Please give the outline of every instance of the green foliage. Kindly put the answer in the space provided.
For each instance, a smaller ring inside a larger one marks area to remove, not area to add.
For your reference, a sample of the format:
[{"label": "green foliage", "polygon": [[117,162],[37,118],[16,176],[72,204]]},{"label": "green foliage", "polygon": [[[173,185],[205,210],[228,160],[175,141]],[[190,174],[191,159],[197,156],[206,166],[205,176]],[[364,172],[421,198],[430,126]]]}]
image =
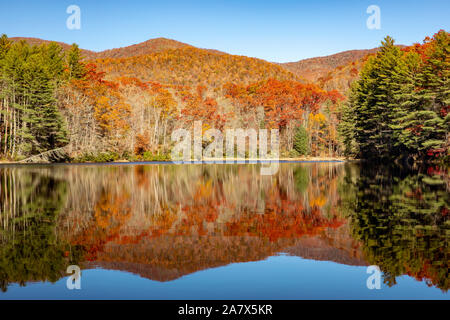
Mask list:
[{"label": "green foliage", "polygon": [[115,162],[120,160],[133,161],[170,161],[171,159],[170,154],[160,153],[154,153],[150,151],[146,151],[141,155],[119,154],[115,152],[101,152],[96,154],[92,153],[85,153],[71,160],[74,163],[100,163]]},{"label": "green foliage", "polygon": [[5,35],[0,40],[0,111],[2,115],[0,122],[0,131],[2,139],[0,141],[0,151],[5,156],[12,158],[22,158],[64,146],[68,141],[66,126],[58,109],[56,101],[56,91],[63,81],[64,75],[64,54],[61,47],[54,43],[31,47],[26,42],[10,43]]},{"label": "green foliage", "polygon": [[103,163],[114,162],[122,160],[129,161],[171,161],[171,157],[170,154],[160,153],[155,153],[147,151],[141,155],[119,154],[115,152],[102,152],[95,154],[91,152],[85,153],[71,160],[74,163]]},{"label": "green foliage", "polygon": [[153,153],[149,151],[145,151],[142,157],[143,162],[144,161],[171,161],[170,154],[167,154]]},{"label": "green foliage", "polygon": [[355,138],[355,115],[351,107],[351,102],[349,103],[345,103],[340,106],[341,121],[339,122],[338,129],[341,144],[343,147],[342,151],[345,156],[350,157],[356,157],[359,152],[359,146]]},{"label": "green foliage", "polygon": [[63,276],[68,265],[73,264],[78,264],[82,254],[81,248],[71,246],[56,236],[56,227],[58,215],[64,206],[67,194],[67,186],[65,181],[58,180],[45,175],[33,174],[35,175],[23,174],[15,169],[5,169],[0,172],[0,184],[2,189],[12,194],[20,194],[20,197],[5,201],[7,193],[1,194],[2,210],[1,214],[9,216],[16,216],[0,227],[0,289],[5,292],[10,283],[18,283],[23,286],[30,281],[48,281],[55,282]]},{"label": "green foliage", "polygon": [[448,290],[450,286],[448,274],[449,267],[449,243],[450,221],[448,215],[450,204],[450,198],[445,181],[449,181],[445,171],[427,174],[415,171],[408,172],[401,168],[363,166],[359,174],[355,177],[349,177],[341,184],[342,207],[350,218],[353,236],[362,243],[364,255],[368,263],[379,266],[384,275],[384,280],[387,285],[392,286],[396,284],[396,277],[407,274],[421,281],[425,280],[429,286],[433,285],[444,291]]},{"label": "green foliage", "polygon": [[294,150],[299,153],[297,154],[304,155],[309,155],[310,153],[310,149],[309,138],[307,130],[302,126],[300,126],[297,130],[297,131],[294,137]]},{"label": "green foliage", "polygon": [[4,59],[5,56],[9,50],[11,46],[11,43],[8,38],[4,33],[0,38],[0,60]]},{"label": "green foliage", "polygon": [[67,61],[69,72],[69,78],[74,79],[72,78],[79,79],[83,77],[85,73],[85,67],[83,63],[80,61],[82,60],[81,51],[78,46],[77,44],[73,44],[67,56]]},{"label": "green foliage", "polygon": [[361,73],[361,78],[352,89],[352,94],[351,101],[354,105],[355,117],[355,137],[359,145],[361,154],[363,158],[376,157],[386,157],[391,154],[392,140],[392,130],[389,126],[392,120],[392,106],[394,102],[393,96],[396,84],[393,78],[399,67],[398,62],[402,54],[399,48],[395,46],[392,38],[387,36],[381,47],[380,52],[375,58],[369,58]]},{"label": "green foliage", "polygon": [[357,144],[360,156],[365,159],[373,159],[403,157],[407,155],[423,158],[432,150],[445,150],[448,146],[447,138],[449,130],[447,118],[450,98],[449,65],[450,54],[449,35],[446,31],[439,31],[432,40],[428,40],[423,44],[404,51],[394,45],[393,38],[387,37],[383,43],[379,53],[374,57],[369,58],[361,73],[360,80],[355,83],[351,90],[348,109],[344,108],[342,116],[343,122],[340,126],[340,130],[347,153],[351,154],[356,149],[351,146],[353,139]]},{"label": "green foliage", "polygon": [[[402,117],[395,119],[400,124],[396,125],[393,125],[392,128],[397,129],[396,137],[398,141],[397,144],[409,150],[415,150],[413,151],[423,152],[431,148],[434,149],[441,147],[447,130],[444,126],[444,120],[437,114],[433,111],[428,111],[424,110],[422,111],[414,111]],[[409,128],[417,128],[416,130],[412,130]],[[442,136],[442,140],[438,138]]]},{"label": "green foliage", "polygon": [[300,154],[294,149],[292,149],[288,154],[288,156],[286,157],[292,158],[296,158],[300,156]]},{"label": "green foliage", "polygon": [[294,172],[294,177],[295,185],[297,189],[300,193],[304,193],[307,191],[310,181],[309,170],[302,166],[297,167]]},{"label": "green foliage", "polygon": [[101,152],[97,154],[89,153],[87,153],[83,154],[75,158],[72,162],[77,163],[86,163],[90,162],[95,163],[109,162],[113,162],[118,160],[121,159],[120,155],[114,152]]}]

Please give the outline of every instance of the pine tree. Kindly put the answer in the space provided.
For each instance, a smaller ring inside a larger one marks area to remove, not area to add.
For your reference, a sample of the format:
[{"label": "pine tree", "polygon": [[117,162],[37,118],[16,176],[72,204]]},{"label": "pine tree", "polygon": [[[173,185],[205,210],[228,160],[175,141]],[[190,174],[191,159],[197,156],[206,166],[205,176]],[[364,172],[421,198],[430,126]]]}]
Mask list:
[{"label": "pine tree", "polygon": [[[62,146],[67,142],[67,133],[61,116],[57,107],[55,93],[62,76],[64,55],[60,46],[56,44],[43,45],[31,47],[23,41],[9,45],[8,51],[2,49],[5,45],[0,45],[0,50],[5,53],[0,60],[1,88],[1,110],[0,129],[3,136],[0,142],[2,154],[11,158],[25,157]],[[0,43],[5,43],[3,36]]]},{"label": "pine tree", "polygon": [[446,119],[449,109],[449,96],[450,92],[449,75],[449,34],[442,30],[422,46],[415,47],[411,50],[401,50],[395,46],[392,38],[388,37],[383,42],[379,53],[374,57],[369,58],[362,71],[360,79],[352,87],[349,102],[349,110],[344,110],[341,128],[341,133],[344,138],[344,145],[348,148],[354,121],[355,139],[360,149],[360,156],[365,159],[373,159],[403,157],[424,157],[430,149],[441,150],[448,142],[448,123]]},{"label": "pine tree", "polygon": [[84,65],[81,61],[82,59],[81,52],[77,44],[73,44],[69,52],[68,51],[67,61],[69,72],[69,78],[72,79],[79,79],[83,77],[85,73],[85,70]]},{"label": "pine tree", "polygon": [[33,111],[30,114],[30,131],[34,138],[35,143],[33,152],[42,152],[60,147],[67,143],[66,132],[61,116],[57,107],[55,95],[56,83],[63,70],[63,57],[61,51],[50,45],[47,47],[42,47],[38,53],[30,57],[28,64],[28,68],[24,76],[26,85],[32,94],[29,97],[27,107]]},{"label": "pine tree", "polygon": [[447,108],[447,112],[450,105],[450,34],[442,29],[431,39],[425,52],[426,60],[420,76],[420,94],[426,107],[436,112],[437,114],[441,113],[443,108]]},{"label": "pine tree", "polygon": [[422,60],[418,53],[412,51],[405,55],[402,72],[399,76],[394,79],[398,84],[398,89],[395,96],[396,100],[393,128],[398,147],[402,148],[403,152],[412,155],[424,157],[429,150],[440,150],[444,147],[448,133],[448,126],[444,120],[448,112],[450,88],[449,77],[450,68],[449,59],[449,34],[442,30],[424,44],[425,50]]},{"label": "pine tree", "polygon": [[[349,101],[341,104],[339,112],[340,116],[340,120],[338,126],[338,131],[340,142],[343,147],[342,151],[345,156],[350,157],[356,157],[359,152],[359,145],[356,140],[355,135],[355,130],[356,116],[353,107],[357,104],[352,100],[355,99],[355,95],[350,95]],[[356,90],[357,82],[353,82],[351,85],[351,90]]]},{"label": "pine tree", "polygon": [[4,58],[7,52],[8,52],[11,45],[11,43],[6,35],[7,34],[3,34],[0,38],[0,61]]},{"label": "pine tree", "polygon": [[418,84],[418,76],[420,71],[421,63],[419,55],[413,52],[406,53],[399,59],[397,67],[392,77],[393,83],[392,110],[392,120],[389,127],[393,130],[393,143],[398,155],[402,154],[403,157],[407,157],[408,154],[417,152],[417,147],[407,141],[406,135],[414,132],[417,128],[409,131],[409,125],[415,125],[411,121],[417,118],[416,112],[420,110],[419,98],[415,89]]},{"label": "pine tree", "polygon": [[294,137],[294,150],[300,154],[301,155],[309,155],[310,151],[309,146],[309,138],[308,134],[306,130],[303,126],[300,126],[297,130],[297,131]]},{"label": "pine tree", "polygon": [[356,118],[355,129],[355,137],[360,147],[361,156],[366,159],[388,157],[392,155],[393,141],[393,131],[390,125],[392,118],[392,111],[394,100],[393,98],[395,87],[393,76],[397,71],[400,58],[402,54],[399,48],[394,45],[394,41],[391,37],[386,37],[379,52],[376,57],[369,58],[361,73],[361,78],[353,89],[351,101],[353,101]]}]

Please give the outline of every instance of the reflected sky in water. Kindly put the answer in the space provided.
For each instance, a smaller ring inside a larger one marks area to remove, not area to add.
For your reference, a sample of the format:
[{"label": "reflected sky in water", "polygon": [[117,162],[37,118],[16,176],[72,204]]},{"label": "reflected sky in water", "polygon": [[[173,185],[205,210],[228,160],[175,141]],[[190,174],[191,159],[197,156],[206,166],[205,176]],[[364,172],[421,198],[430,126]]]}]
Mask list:
[{"label": "reflected sky in water", "polygon": [[366,286],[367,275],[365,267],[343,265],[331,262],[310,260],[289,256],[274,256],[258,262],[238,263],[190,274],[169,282],[161,282],[147,279],[128,272],[98,269],[83,270],[81,290],[67,290],[65,278],[55,283],[34,283],[22,288],[15,284],[9,288],[7,294],[2,295],[3,299],[153,299],[159,300],[174,299],[278,299],[282,300],[307,299],[448,299],[447,295],[437,288],[427,288],[426,284],[405,276],[400,277],[396,286],[390,288],[382,283],[380,290],[369,290]]}]

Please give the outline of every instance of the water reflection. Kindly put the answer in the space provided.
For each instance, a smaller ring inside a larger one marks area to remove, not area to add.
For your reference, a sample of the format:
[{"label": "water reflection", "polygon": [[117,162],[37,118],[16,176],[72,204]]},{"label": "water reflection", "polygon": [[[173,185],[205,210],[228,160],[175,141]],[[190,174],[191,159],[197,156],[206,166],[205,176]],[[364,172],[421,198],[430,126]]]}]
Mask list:
[{"label": "water reflection", "polygon": [[446,292],[449,288],[450,252],[449,248],[450,230],[449,210],[450,206],[449,179],[448,171],[433,167],[413,172],[395,168],[364,166],[353,168],[347,171],[341,192],[345,209],[351,221],[353,236],[362,243],[364,256],[369,263],[380,267],[384,274],[384,280],[387,285],[392,286],[396,284],[396,277],[403,275],[409,275],[420,281],[425,281],[430,286],[435,286]]},{"label": "water reflection", "polygon": [[0,206],[1,211],[0,228],[0,286],[2,291],[6,291],[8,286],[12,282],[16,282],[23,286],[30,281],[56,281],[62,276],[65,269],[74,257],[79,258],[79,252],[75,249],[70,256],[68,252],[69,244],[61,239],[60,235],[56,231],[57,220],[67,198],[67,181],[53,178],[46,171],[38,172],[16,169],[5,169],[0,172],[1,199]]},{"label": "water reflection", "polygon": [[444,290],[448,289],[449,198],[447,172],[435,171],[420,173],[407,173],[349,165],[348,164],[282,164],[277,176],[261,176],[257,165],[191,165],[187,166],[165,165],[7,167],[0,169],[1,189],[0,205],[1,217],[0,281],[4,292],[11,283],[24,284],[31,281],[55,281],[64,276],[68,264],[77,264],[84,268],[100,267],[132,272],[153,280],[170,281],[193,272],[237,262],[258,261],[282,252],[310,259],[331,261],[354,265],[379,264],[389,284],[394,284],[396,275],[408,274]]}]

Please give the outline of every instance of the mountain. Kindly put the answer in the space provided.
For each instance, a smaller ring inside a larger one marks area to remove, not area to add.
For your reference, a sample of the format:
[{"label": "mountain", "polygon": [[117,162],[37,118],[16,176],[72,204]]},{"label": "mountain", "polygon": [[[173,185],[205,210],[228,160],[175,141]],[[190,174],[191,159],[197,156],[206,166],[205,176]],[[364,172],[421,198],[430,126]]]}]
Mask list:
[{"label": "mountain", "polygon": [[[297,76],[278,64],[255,58],[228,54],[212,49],[200,49],[188,44],[165,38],[156,38],[137,44],[125,47],[97,52],[82,50],[85,59],[96,63],[101,71],[106,72],[107,79],[113,79],[124,76],[137,78],[143,81],[155,81],[171,85],[188,85],[193,86],[202,85],[212,88],[217,88],[228,82],[238,82],[247,84],[261,80],[271,78],[282,80],[300,80]],[[10,38],[14,41],[24,40],[33,45],[38,45],[44,43],[50,43],[51,41],[34,38]],[[57,42],[65,50],[71,48],[69,44]]]},{"label": "mountain", "polygon": [[316,83],[322,88],[329,91],[332,90],[336,90],[345,95],[349,89],[351,85],[351,83],[359,78],[359,73],[361,70],[370,54],[355,61],[352,61],[344,65],[339,66],[317,79]]},{"label": "mountain", "polygon": [[[238,82],[247,84],[261,80],[271,78],[282,80],[303,80],[316,83],[327,90],[337,90],[342,93],[346,92],[350,85],[357,77],[368,55],[377,52],[377,48],[366,50],[351,50],[323,57],[318,57],[287,63],[272,63],[264,60],[229,54],[212,49],[201,49],[185,43],[165,38],[155,38],[134,45],[97,52],[81,49],[86,60],[95,61],[98,65],[100,70],[105,71],[107,78],[112,79],[122,76],[134,77],[144,81],[157,81],[165,84],[176,85],[203,85],[208,87],[217,88],[228,82]],[[10,40],[17,41],[24,40],[33,45],[44,43],[50,43],[51,41],[34,38],[15,37]],[[65,50],[69,49],[71,45],[56,41]]]},{"label": "mountain", "polygon": [[218,88],[228,82],[237,82],[247,84],[265,79],[273,78],[280,80],[300,80],[297,76],[279,65],[259,59],[227,54],[189,46],[177,49],[170,49],[155,53],[124,58],[107,58],[95,60],[100,70],[106,72],[107,78],[112,79],[123,76],[130,77],[135,77],[143,81],[156,81],[164,84],[177,85],[186,85],[190,86],[203,85],[210,88]]},{"label": "mountain", "polygon": [[[161,52],[169,49],[192,48],[196,48],[193,46],[185,43],[170,39],[159,37],[161,38],[150,39],[140,43],[124,47],[110,49],[98,52],[82,49],[81,50],[84,56],[88,60],[107,58],[125,58]],[[54,42],[58,44],[65,50],[70,49],[71,45],[63,42],[53,41],[30,37],[13,37],[9,40],[16,42],[24,40],[31,45],[47,44],[51,42]],[[215,53],[224,54],[224,53],[214,49],[204,49],[210,52]]]},{"label": "mountain", "polygon": [[295,245],[284,249],[284,252],[290,255],[312,260],[321,261],[332,261],[341,264],[355,266],[368,266],[367,261],[366,261],[360,244],[354,240],[351,234],[350,226],[347,222],[346,224],[336,229],[331,228],[324,230],[323,234],[319,235],[300,238]]},{"label": "mountain", "polygon": [[[263,260],[280,252],[310,260],[323,261],[330,261],[349,266],[368,266],[359,243],[352,238],[349,225],[345,224],[337,229],[327,228],[319,235],[310,236],[306,235],[296,239],[279,239],[273,242],[258,236],[163,236],[146,239],[130,244],[107,243],[103,251],[97,253],[96,260],[83,263],[84,267],[89,269],[99,267],[111,270],[127,271],[149,279],[163,282],[175,280],[185,275],[204,270],[229,265],[229,264]],[[167,253],[170,247],[171,253],[168,257]]]},{"label": "mountain", "polygon": [[95,58],[124,58],[142,55],[156,53],[171,49],[177,49],[191,47],[193,46],[184,43],[169,39],[163,38],[155,38],[157,39],[152,39],[136,44],[124,47],[107,50],[99,52],[95,55]]},{"label": "mountain", "polygon": [[339,67],[361,59],[370,54],[377,52],[378,48],[366,50],[354,50],[346,51],[331,55],[328,56],[312,58],[301,60],[297,62],[282,63],[281,65],[290,71],[308,81],[315,82],[320,78],[325,76],[330,72]]},{"label": "mountain", "polygon": [[[126,58],[156,53],[162,52],[168,50],[174,49],[191,48],[197,48],[193,46],[182,42],[174,40],[160,37],[162,38],[158,38],[152,39],[136,44],[120,48],[111,49],[103,51],[96,53],[95,58],[99,59],[104,58]],[[203,49],[210,52],[215,53],[223,54],[225,53],[212,49]]]}]

